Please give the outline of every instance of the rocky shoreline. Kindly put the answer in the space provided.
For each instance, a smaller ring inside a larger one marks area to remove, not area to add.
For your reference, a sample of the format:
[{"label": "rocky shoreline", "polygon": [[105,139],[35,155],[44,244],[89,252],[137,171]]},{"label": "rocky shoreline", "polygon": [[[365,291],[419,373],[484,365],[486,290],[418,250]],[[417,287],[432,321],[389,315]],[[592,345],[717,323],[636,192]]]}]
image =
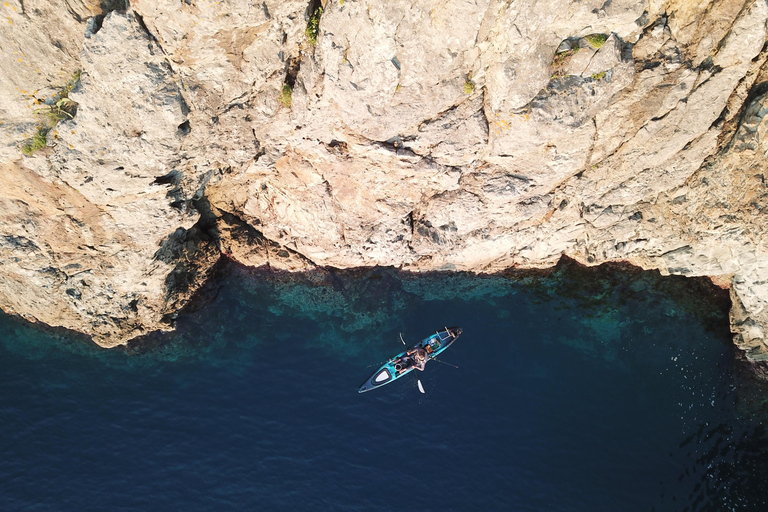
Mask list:
[{"label": "rocky shoreline", "polygon": [[222,255],[248,266],[300,271],[320,268],[393,267],[416,272],[436,270],[491,273],[509,269],[551,268],[564,256],[588,266],[620,261],[666,274],[707,277],[730,291],[733,339],[751,361],[768,360],[768,257],[766,250],[765,117],[768,99],[767,4],[763,1],[660,2],[480,2],[476,3],[331,1],[323,2],[170,1],[10,0],[1,6],[7,27],[0,35],[4,47],[0,114],[0,309],[24,318],[85,333],[101,346],[111,347],[171,326],[173,318],[205,280]]}]

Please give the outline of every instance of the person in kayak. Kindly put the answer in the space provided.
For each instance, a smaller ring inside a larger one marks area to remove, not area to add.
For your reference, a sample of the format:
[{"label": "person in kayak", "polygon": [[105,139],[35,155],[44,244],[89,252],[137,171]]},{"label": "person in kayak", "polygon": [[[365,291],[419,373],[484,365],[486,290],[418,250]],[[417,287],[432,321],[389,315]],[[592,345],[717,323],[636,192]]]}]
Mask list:
[{"label": "person in kayak", "polygon": [[399,372],[407,370],[413,366],[415,361],[414,360],[410,353],[407,353],[395,362],[395,370]]},{"label": "person in kayak", "polygon": [[415,368],[421,371],[424,371],[425,366],[428,359],[428,355],[425,349],[420,347],[416,347],[412,352],[412,356],[414,361]]}]

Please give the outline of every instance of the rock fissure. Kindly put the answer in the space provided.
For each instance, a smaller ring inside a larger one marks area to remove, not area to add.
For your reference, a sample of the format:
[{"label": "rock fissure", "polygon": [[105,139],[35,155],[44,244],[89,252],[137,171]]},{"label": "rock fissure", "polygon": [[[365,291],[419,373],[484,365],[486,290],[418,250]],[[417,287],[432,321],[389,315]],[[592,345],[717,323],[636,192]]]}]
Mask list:
[{"label": "rock fissure", "polygon": [[134,10],[135,11],[131,11],[137,22],[139,26],[148,39],[154,43],[160,50],[163,54],[167,56],[167,52],[164,50],[162,45],[160,41],[149,29],[144,21],[143,16]]}]

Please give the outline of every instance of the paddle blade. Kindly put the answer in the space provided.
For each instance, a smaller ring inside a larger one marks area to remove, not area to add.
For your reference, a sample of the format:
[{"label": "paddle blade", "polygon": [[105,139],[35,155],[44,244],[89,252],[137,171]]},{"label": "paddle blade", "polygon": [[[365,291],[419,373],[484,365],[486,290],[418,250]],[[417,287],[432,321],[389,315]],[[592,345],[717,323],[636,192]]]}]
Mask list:
[{"label": "paddle blade", "polygon": [[425,391],[421,382],[418,378],[417,380],[417,383],[419,390],[422,394],[425,394]]}]

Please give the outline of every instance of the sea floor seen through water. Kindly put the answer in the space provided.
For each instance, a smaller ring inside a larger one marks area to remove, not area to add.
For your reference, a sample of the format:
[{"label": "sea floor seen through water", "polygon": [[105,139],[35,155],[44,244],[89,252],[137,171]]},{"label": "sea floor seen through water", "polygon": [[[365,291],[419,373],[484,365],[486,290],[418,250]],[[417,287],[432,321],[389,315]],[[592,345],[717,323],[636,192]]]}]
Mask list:
[{"label": "sea floor seen through water", "polygon": [[[298,276],[251,272],[227,263],[193,305],[179,317],[175,332],[145,339],[126,350],[100,350],[76,338],[50,334],[4,316],[0,317],[0,502],[4,511],[301,511],[305,510],[364,511],[684,511],[767,510],[764,491],[768,467],[766,387],[753,378],[729,341],[727,296],[702,282],[616,268],[585,269],[567,264],[548,274],[496,276],[452,274],[408,275],[385,269]],[[401,350],[399,332],[411,343],[450,325],[460,325],[465,332],[441,357],[448,365],[431,361],[419,376],[427,393],[421,395],[410,376],[362,395],[356,389],[384,361]]]}]

